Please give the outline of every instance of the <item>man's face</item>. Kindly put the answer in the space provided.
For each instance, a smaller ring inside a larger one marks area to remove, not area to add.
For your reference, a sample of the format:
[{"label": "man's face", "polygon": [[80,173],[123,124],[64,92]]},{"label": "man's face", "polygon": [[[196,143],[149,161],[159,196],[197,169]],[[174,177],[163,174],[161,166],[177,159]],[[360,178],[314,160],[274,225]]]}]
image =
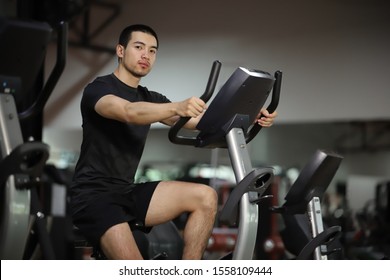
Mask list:
[{"label": "man's face", "polygon": [[155,61],[157,52],[157,41],[155,37],[149,34],[142,32],[136,31],[131,34],[131,40],[129,41],[127,46],[123,49],[120,57],[122,58],[122,66],[134,76],[138,78],[144,77],[146,75],[150,72]]}]

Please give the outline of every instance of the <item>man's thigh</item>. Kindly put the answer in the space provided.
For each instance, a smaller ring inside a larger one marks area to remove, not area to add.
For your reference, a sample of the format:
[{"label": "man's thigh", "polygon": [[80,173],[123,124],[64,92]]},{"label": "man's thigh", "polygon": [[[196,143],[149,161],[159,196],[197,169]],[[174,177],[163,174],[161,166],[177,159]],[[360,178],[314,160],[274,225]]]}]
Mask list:
[{"label": "man's thigh", "polygon": [[194,183],[177,181],[165,181],[159,183],[154,192],[146,215],[145,221],[147,226],[151,226],[167,222],[175,218],[185,212],[190,212],[195,211],[205,191],[209,191],[210,187],[206,185]]}]

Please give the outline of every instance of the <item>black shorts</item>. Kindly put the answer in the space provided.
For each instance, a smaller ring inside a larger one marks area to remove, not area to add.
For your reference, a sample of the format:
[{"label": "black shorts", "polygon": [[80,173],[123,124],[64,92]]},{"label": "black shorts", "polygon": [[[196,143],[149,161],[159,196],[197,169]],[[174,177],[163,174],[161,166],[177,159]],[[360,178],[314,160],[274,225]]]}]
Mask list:
[{"label": "black shorts", "polygon": [[[102,193],[94,196],[94,198],[88,201],[86,206],[72,215],[74,225],[78,228],[85,238],[95,246],[99,246],[99,242],[102,235],[111,227],[119,223],[128,222],[130,226],[136,222],[145,225],[145,219],[149,204],[155,189],[159,182],[149,182],[145,183],[135,184],[131,191],[123,194],[111,192]],[[138,229],[148,233],[152,227],[143,227]]]}]

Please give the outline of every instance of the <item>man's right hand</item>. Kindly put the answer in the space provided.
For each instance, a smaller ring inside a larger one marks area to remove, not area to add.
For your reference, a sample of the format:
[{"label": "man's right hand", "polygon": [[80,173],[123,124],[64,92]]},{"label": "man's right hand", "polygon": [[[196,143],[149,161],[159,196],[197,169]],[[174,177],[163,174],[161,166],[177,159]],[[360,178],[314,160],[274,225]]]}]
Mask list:
[{"label": "man's right hand", "polygon": [[195,118],[202,114],[207,107],[204,101],[201,99],[197,97],[191,97],[181,102],[178,102],[177,113],[180,117],[191,117]]}]

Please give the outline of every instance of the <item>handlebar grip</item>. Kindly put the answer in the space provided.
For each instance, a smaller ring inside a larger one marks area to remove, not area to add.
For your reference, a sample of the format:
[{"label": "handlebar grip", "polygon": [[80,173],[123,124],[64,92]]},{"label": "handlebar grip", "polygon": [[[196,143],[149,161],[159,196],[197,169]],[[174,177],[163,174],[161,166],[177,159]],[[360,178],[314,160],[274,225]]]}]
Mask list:
[{"label": "handlebar grip", "polygon": [[221,67],[221,62],[217,60],[213,62],[212,69],[211,69],[207,85],[206,86],[205,92],[203,94],[200,98],[201,99],[206,103],[207,103],[213,94],[218,78]]},{"label": "handlebar grip", "polygon": [[[281,87],[282,77],[282,72],[280,71],[276,71],[274,75],[275,79],[275,80],[272,92],[272,98],[267,110],[269,113],[273,113],[276,109],[279,103]],[[257,123],[255,123],[252,127],[248,133],[248,135],[246,138],[246,143],[249,143],[258,133],[262,128],[262,126]],[[260,118],[262,117],[261,115]]]},{"label": "handlebar grip", "polygon": [[[168,134],[169,140],[173,143],[185,145],[195,145],[197,139],[192,137],[184,137],[178,136],[179,132],[183,127],[192,117],[181,117],[170,129]],[[221,62],[217,60],[213,62],[213,64],[210,73],[207,85],[204,93],[200,97],[205,103],[209,101],[212,96],[216,86],[219,74],[221,67]]]},{"label": "handlebar grip", "polygon": [[282,72],[280,71],[276,71],[274,77],[275,75],[275,83],[273,89],[271,102],[267,108],[267,110],[269,113],[273,113],[276,109],[279,103],[281,87],[282,76]]}]

